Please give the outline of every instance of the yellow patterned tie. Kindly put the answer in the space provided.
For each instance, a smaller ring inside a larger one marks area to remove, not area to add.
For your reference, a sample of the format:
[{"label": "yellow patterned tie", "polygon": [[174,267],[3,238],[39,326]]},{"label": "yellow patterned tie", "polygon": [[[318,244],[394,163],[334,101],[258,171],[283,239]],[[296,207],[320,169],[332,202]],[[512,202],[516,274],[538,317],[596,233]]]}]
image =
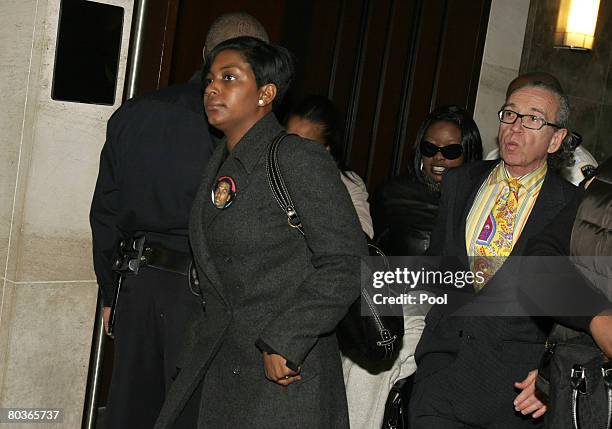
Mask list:
[{"label": "yellow patterned tie", "polygon": [[481,271],[484,275],[485,282],[481,283],[475,283],[474,286],[477,292],[481,290],[504,262],[505,257],[509,256],[512,250],[514,241],[514,230],[518,205],[518,196],[521,185],[517,178],[507,178],[506,185],[498,197],[476,240],[475,253],[472,264],[473,271]]}]

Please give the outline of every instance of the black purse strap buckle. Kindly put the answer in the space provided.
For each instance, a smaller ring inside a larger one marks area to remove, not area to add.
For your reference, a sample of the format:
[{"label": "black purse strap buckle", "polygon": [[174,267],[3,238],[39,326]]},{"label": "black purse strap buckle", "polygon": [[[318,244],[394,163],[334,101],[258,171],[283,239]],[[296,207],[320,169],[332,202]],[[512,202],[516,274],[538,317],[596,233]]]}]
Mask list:
[{"label": "black purse strap buckle", "polygon": [[608,389],[612,389],[612,363],[611,361],[607,361],[602,364],[602,375],[604,383]]},{"label": "black purse strap buckle", "polygon": [[572,389],[577,391],[582,394],[587,394],[586,385],[586,375],[584,366],[578,364],[574,364],[572,368],[570,376],[570,382]]},{"label": "black purse strap buckle", "polygon": [[293,228],[301,228],[302,226],[300,218],[296,211],[295,211],[293,207],[289,206],[285,209],[286,211],[287,218],[288,222],[288,225]]}]

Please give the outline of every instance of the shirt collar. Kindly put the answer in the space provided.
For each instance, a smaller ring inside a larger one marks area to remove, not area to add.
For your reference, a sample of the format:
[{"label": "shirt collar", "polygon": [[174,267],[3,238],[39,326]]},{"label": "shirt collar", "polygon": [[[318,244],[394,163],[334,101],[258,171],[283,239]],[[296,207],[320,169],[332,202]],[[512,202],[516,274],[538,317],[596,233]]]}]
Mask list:
[{"label": "shirt collar", "polygon": [[[530,193],[536,191],[542,183],[547,172],[547,164],[545,161],[542,165],[533,171],[517,178],[521,185],[521,189],[525,189]],[[510,176],[503,160],[501,160],[499,164],[495,167],[490,176],[490,185],[502,183],[508,180]]]},{"label": "shirt collar", "polygon": [[[273,138],[281,132],[283,128],[277,120],[274,113],[270,112],[249,129],[246,134],[242,137],[233,150],[229,155],[237,160],[242,164],[246,171],[250,174],[270,143],[272,142]],[[224,139],[223,144],[227,141]]]}]

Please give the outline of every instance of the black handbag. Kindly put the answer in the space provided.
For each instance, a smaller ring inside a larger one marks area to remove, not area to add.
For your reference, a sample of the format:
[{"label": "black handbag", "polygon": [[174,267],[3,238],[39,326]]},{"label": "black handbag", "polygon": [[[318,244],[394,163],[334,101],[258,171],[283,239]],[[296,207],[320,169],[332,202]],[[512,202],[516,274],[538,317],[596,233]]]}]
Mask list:
[{"label": "black handbag", "polygon": [[390,392],[386,403],[382,427],[381,429],[409,429],[408,405],[413,385],[414,374],[410,376],[399,380],[395,383]]},{"label": "black handbag", "polygon": [[589,335],[556,325],[547,342],[539,368],[536,386],[539,395],[549,403],[545,419],[547,428],[597,429],[612,429],[612,364],[603,354]]},{"label": "black handbag", "polygon": [[[362,287],[361,298],[353,303],[344,319],[340,323],[337,329],[337,334],[340,344],[357,351],[365,358],[372,361],[377,361],[393,359],[399,351],[404,331],[403,314],[397,314],[399,306],[388,306],[384,314],[395,314],[391,316],[381,315],[367,290]],[[287,133],[281,132],[274,140],[268,149],[266,166],[268,181],[273,194],[278,204],[287,217],[288,225],[305,235],[300,219],[283,179],[278,162],[278,148]],[[380,256],[383,263],[388,265],[384,253],[375,245],[368,243],[371,255]],[[365,304],[362,312],[362,299]]]}]

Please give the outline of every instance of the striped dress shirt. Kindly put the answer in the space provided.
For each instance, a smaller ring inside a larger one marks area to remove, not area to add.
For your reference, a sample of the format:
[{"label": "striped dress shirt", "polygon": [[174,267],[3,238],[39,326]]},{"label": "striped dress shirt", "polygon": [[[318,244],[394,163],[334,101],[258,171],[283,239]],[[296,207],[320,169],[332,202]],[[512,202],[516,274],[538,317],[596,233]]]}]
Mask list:
[{"label": "striped dress shirt", "polygon": [[[510,176],[502,160],[491,172],[480,188],[468,215],[466,223],[466,248],[468,256],[476,256],[475,243],[497,199],[503,192],[506,185],[506,181]],[[521,184],[518,197],[518,209],[513,237],[513,245],[517,242],[536,201],[547,171],[547,165],[545,161],[542,166],[518,179]]]}]

